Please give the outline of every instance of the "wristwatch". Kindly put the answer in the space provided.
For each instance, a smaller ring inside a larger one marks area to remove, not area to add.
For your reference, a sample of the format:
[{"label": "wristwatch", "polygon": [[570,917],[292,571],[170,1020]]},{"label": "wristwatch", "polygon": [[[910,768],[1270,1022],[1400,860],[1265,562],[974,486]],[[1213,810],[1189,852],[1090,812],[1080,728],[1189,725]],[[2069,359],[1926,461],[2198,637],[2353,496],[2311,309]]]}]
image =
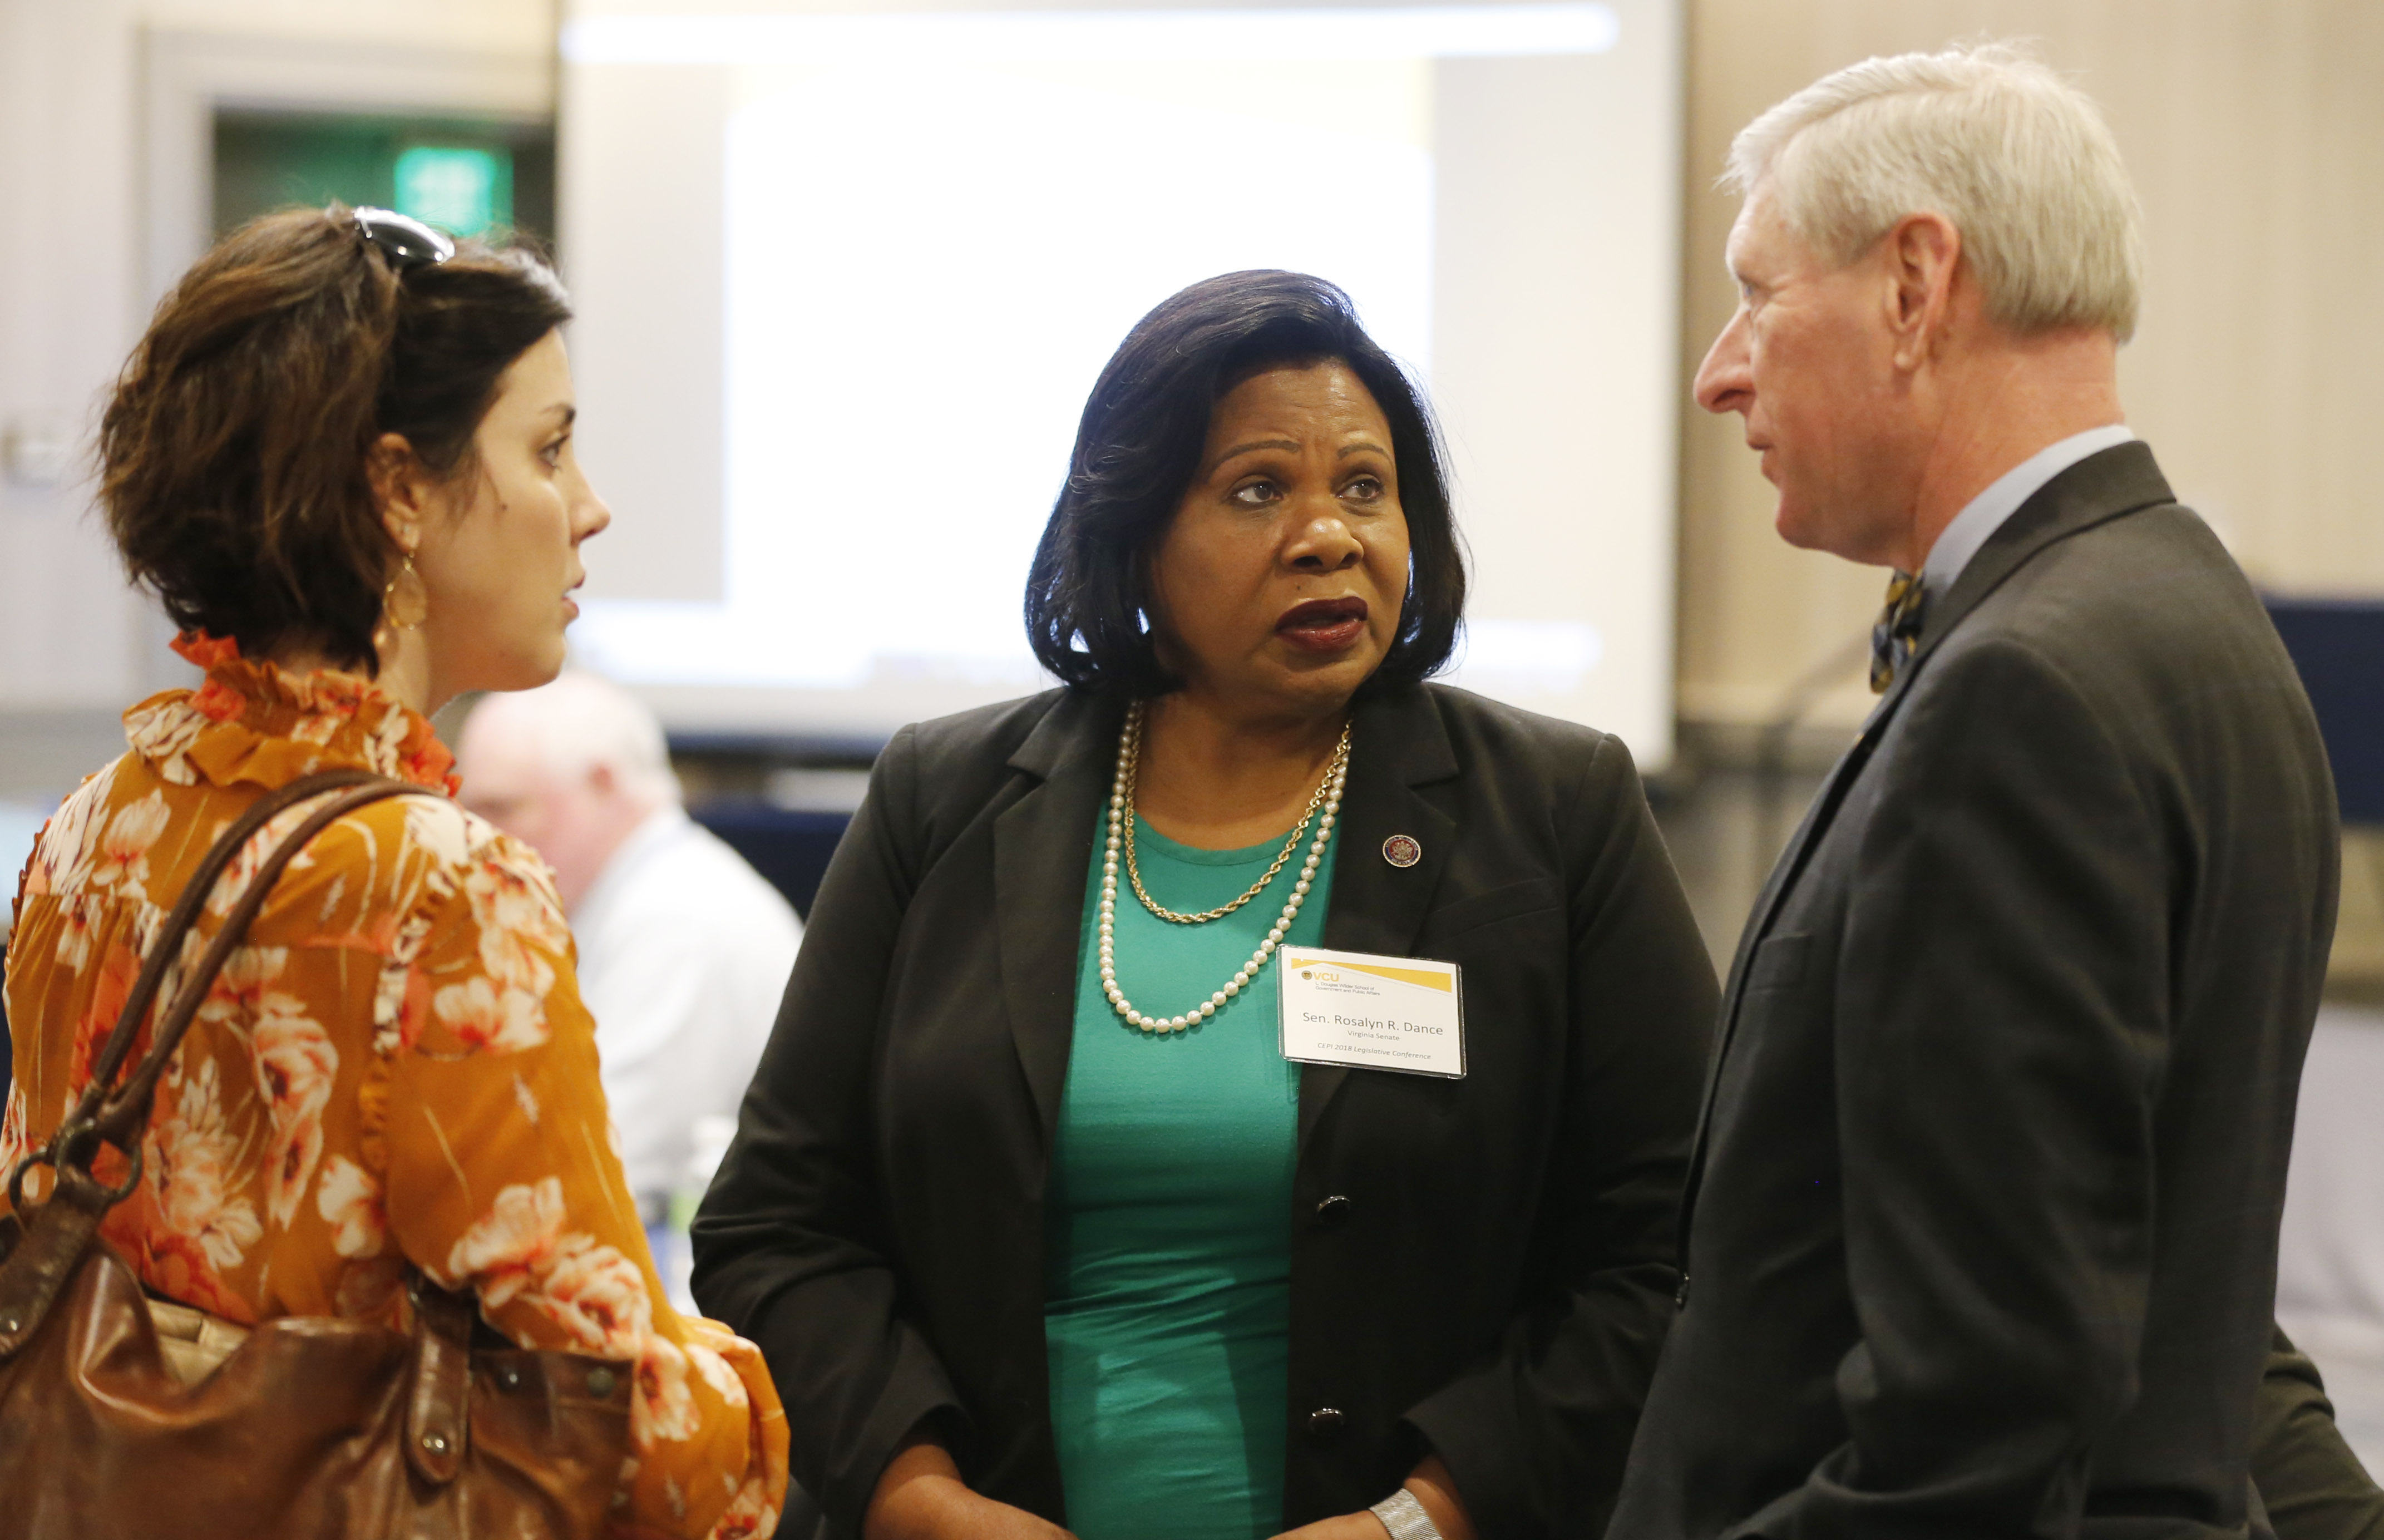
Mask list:
[{"label": "wristwatch", "polygon": [[1392,1540],[1445,1540],[1422,1505],[1411,1492],[1402,1487],[1369,1509],[1383,1522]]}]

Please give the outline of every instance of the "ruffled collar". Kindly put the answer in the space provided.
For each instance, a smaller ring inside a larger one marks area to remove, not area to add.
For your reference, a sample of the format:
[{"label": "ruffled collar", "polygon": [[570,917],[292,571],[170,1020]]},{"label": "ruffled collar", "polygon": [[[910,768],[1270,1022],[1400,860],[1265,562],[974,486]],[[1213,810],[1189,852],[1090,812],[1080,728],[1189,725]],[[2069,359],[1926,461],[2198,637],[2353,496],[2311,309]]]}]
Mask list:
[{"label": "ruffled collar", "polygon": [[459,788],[451,755],[425,718],[360,675],[328,669],[292,674],[269,662],[242,659],[235,640],[191,631],[172,643],[180,655],[206,672],[200,689],[162,691],[125,714],[128,742],[170,783],[229,786],[242,780],[273,789],[317,771],[359,767],[453,796]]}]

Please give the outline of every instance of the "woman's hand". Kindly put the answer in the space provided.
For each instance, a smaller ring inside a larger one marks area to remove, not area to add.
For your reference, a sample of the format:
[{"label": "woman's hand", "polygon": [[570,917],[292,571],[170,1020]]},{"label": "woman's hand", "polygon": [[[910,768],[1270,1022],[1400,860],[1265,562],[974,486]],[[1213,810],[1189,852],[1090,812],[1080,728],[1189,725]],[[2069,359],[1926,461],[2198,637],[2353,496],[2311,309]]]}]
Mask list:
[{"label": "woman's hand", "polygon": [[[1416,1468],[1402,1485],[1418,1499],[1445,1540],[1476,1540],[1475,1534],[1448,1472],[1437,1455],[1429,1455]],[[1387,1532],[1382,1521],[1370,1510],[1319,1521],[1278,1536],[1276,1540],[1385,1540]]]},{"label": "woman's hand", "polygon": [[982,1497],[968,1489],[945,1447],[921,1434],[900,1447],[879,1480],[864,1517],[863,1540],[1074,1540],[1067,1532],[1025,1510]]},{"label": "woman's hand", "polygon": [[1278,1536],[1275,1540],[1385,1540],[1386,1529],[1379,1518],[1371,1511],[1360,1511],[1353,1514],[1339,1515],[1305,1525]]}]

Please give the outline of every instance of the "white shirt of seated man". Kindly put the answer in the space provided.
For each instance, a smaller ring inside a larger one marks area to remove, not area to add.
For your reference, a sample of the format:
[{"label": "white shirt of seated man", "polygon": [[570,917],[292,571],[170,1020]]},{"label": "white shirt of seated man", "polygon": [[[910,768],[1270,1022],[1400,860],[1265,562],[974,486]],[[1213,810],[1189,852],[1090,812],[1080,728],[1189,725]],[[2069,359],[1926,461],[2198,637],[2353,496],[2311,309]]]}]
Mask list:
[{"label": "white shirt of seated man", "polygon": [[685,814],[660,726],[650,711],[620,689],[588,673],[569,672],[540,689],[485,697],[466,718],[458,751],[463,804],[534,847],[550,863],[577,945],[579,990],[595,1021],[602,1084],[629,1182],[650,1231],[659,1234],[673,1194],[704,1183],[704,1124],[733,1119],[771,1029],[800,941],[801,923],[785,899],[732,849]]}]

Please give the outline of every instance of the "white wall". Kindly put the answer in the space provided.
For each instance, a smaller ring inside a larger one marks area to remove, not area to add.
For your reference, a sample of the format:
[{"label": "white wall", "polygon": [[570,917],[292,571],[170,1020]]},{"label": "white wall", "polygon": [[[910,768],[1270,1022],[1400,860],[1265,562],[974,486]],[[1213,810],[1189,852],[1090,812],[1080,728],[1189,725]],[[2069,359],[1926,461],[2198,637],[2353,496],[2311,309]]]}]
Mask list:
[{"label": "white wall", "polygon": [[205,34],[268,45],[319,44],[287,55],[293,61],[348,53],[366,60],[405,50],[499,56],[542,69],[552,52],[553,17],[547,0],[0,0],[0,204],[8,231],[0,241],[0,440],[17,437],[20,472],[38,441],[64,441],[75,452],[74,476],[55,485],[0,476],[0,792],[41,739],[88,734],[90,719],[111,714],[173,673],[154,607],[129,592],[91,506],[83,451],[103,394],[156,298],[146,270],[146,43],[157,34]]}]

